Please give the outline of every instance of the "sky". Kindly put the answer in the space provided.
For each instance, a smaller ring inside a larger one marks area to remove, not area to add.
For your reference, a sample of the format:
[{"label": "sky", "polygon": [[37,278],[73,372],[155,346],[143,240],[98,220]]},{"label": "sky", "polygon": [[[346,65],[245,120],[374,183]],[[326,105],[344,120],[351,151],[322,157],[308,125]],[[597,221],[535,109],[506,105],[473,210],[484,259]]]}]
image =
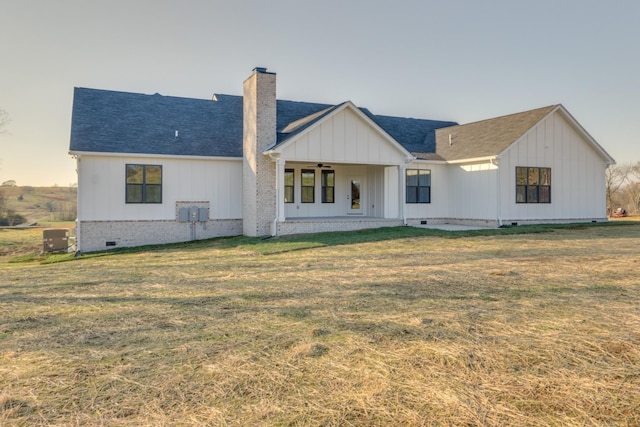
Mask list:
[{"label": "sky", "polygon": [[205,99],[215,94],[242,95],[242,83],[256,66],[277,73],[277,99],[335,104],[348,100],[377,114],[451,121],[466,123],[561,103],[618,163],[640,162],[640,0],[561,0],[232,0],[0,0],[0,108],[9,114],[11,122],[0,136],[0,183],[11,180],[22,186],[66,186],[77,183],[74,161],[68,153],[74,87],[82,87]]}]

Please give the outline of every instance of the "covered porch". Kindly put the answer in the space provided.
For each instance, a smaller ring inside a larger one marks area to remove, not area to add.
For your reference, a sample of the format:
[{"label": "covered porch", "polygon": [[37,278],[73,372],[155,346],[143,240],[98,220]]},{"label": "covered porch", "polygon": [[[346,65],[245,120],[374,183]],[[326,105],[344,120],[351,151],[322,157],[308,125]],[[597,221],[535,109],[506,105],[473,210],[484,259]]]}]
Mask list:
[{"label": "covered porch", "polygon": [[282,235],[338,231],[346,231],[404,225],[404,181],[405,165],[381,165],[343,164],[334,162],[330,164],[307,162],[276,161],[277,171],[277,219],[272,225],[272,235]]},{"label": "covered porch", "polygon": [[405,224],[404,206],[405,196],[404,178],[406,167],[415,157],[351,102],[348,101],[336,107],[293,123],[280,132],[280,141],[263,153],[274,163],[276,214],[272,226],[272,235],[365,229]]}]

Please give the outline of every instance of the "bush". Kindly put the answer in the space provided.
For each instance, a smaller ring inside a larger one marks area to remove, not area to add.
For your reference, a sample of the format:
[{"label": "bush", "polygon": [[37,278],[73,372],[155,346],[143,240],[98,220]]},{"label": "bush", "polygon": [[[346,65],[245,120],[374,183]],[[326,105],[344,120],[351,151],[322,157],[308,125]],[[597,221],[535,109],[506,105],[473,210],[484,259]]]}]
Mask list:
[{"label": "bush", "polygon": [[14,211],[9,210],[3,214],[0,218],[0,226],[13,226],[26,223],[28,218],[20,214],[14,212]]}]

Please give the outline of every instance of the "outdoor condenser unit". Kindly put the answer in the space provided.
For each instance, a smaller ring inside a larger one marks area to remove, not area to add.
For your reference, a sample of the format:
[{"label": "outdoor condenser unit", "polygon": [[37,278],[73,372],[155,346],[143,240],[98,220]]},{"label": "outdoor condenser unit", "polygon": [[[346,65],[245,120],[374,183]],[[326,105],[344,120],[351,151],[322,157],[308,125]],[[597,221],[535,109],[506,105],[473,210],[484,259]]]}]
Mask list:
[{"label": "outdoor condenser unit", "polygon": [[69,229],[43,229],[43,252],[67,252],[69,245]]}]

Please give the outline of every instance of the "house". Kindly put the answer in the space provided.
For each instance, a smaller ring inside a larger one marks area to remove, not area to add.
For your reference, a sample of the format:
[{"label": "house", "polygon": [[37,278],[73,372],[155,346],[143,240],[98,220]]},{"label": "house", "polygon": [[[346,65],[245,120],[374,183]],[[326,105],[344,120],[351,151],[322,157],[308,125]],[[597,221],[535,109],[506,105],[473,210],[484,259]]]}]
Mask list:
[{"label": "house", "polygon": [[606,221],[605,168],[614,161],[561,104],[469,124],[377,115],[348,101],[335,105],[276,100],[276,74],[257,67],[243,85],[243,96],[217,95],[208,100],[75,88],[69,153],[77,159],[78,185],[77,244],[81,251],[184,241],[234,235],[262,236],[363,229],[390,226],[450,223],[493,226],[533,223]]}]

